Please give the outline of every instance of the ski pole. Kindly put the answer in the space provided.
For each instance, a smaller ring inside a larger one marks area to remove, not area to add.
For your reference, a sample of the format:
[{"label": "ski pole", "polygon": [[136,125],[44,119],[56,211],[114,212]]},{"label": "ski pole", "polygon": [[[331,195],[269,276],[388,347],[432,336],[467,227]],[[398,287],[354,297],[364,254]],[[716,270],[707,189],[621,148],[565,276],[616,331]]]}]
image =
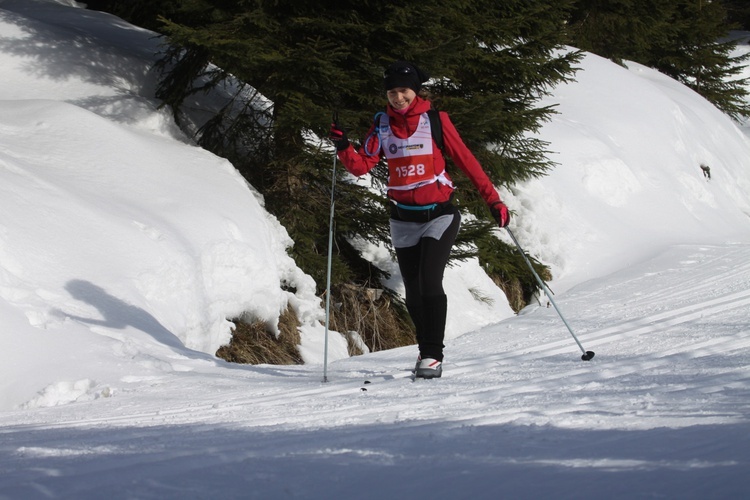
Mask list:
[{"label": "ski pole", "polygon": [[593,351],[586,351],[568,323],[557,306],[548,288],[536,272],[524,251],[509,228],[505,227],[507,232],[513,241],[540,286],[553,306],[583,354],[581,357],[582,360],[587,361],[591,360],[595,354]]},{"label": "ski pole", "polygon": [[[332,177],[329,226],[328,250],[327,261],[327,270],[326,293],[325,316],[324,356],[323,383],[328,382],[327,372],[328,356],[328,343],[329,333],[330,311],[331,281],[332,256],[334,213],[334,209],[335,201],[334,197],[336,177],[337,151],[334,152]],[[337,120],[337,113],[334,113],[333,120],[335,123]]]}]

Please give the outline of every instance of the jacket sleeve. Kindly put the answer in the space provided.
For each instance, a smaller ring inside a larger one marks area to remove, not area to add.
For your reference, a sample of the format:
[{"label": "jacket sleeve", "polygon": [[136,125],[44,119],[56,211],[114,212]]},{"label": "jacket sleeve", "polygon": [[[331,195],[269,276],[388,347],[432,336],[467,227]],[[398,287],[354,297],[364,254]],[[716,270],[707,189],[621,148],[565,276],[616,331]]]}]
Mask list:
[{"label": "jacket sleeve", "polygon": [[[380,145],[377,136],[374,136],[369,144],[363,144],[358,151],[351,145],[346,149],[338,152],[338,157],[350,173],[356,176],[360,176],[364,175],[377,166],[380,160]],[[369,156],[365,151],[365,146],[369,146],[371,150],[378,151],[373,156]]]},{"label": "jacket sleeve", "polygon": [[451,158],[461,170],[465,173],[475,186],[489,207],[501,200],[492,182],[484,171],[476,158],[464,143],[455,127],[446,112],[441,111],[439,114],[441,120],[443,135],[443,139],[445,154]]}]

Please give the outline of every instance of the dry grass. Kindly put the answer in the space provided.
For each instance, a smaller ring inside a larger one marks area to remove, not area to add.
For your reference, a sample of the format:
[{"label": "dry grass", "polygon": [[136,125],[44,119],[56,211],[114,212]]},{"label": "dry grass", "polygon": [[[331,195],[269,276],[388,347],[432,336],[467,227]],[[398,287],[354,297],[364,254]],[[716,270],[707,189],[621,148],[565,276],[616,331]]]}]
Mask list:
[{"label": "dry grass", "polygon": [[[342,333],[347,338],[350,356],[362,354],[362,349],[357,344],[357,337],[362,340],[370,351],[379,351],[416,343],[411,323],[405,310],[396,306],[390,295],[381,290],[348,284],[343,284],[333,289],[329,323],[330,330]],[[300,337],[298,331],[299,322],[294,312],[288,309],[280,318],[278,338],[273,334],[265,323],[260,321],[250,322],[240,319],[232,320],[235,325],[230,343],[220,348],[215,355],[229,362],[248,364],[303,364],[298,348]],[[354,336],[349,332],[358,332]]]},{"label": "dry grass", "polygon": [[245,364],[274,364],[283,365],[303,363],[297,347],[301,340],[297,329],[299,323],[295,313],[288,308],[281,316],[279,322],[279,328],[280,332],[278,338],[270,331],[265,323],[258,321],[249,323],[239,319],[232,320],[235,325],[230,343],[222,347],[217,351],[216,356],[230,362]]},{"label": "dry grass", "polygon": [[494,283],[503,290],[513,311],[517,312],[527,305],[527,301],[520,281],[517,278],[504,281],[502,281],[496,278],[493,278]]},{"label": "dry grass", "polygon": [[[356,331],[371,351],[385,350],[412,344],[416,342],[411,325],[404,311],[400,311],[394,304],[390,295],[379,289],[345,284],[334,288],[332,296],[332,306],[330,312],[330,329],[343,333]],[[359,349],[349,337],[349,350],[350,355],[362,354]]]},{"label": "dry grass", "polygon": [[[343,284],[333,288],[329,324],[331,331],[339,332],[347,338],[350,356],[362,354],[358,341],[363,341],[370,351],[380,351],[416,343],[411,322],[404,308],[395,304],[392,297],[384,290],[349,284]],[[264,322],[249,322],[239,319],[232,320],[235,325],[230,343],[220,348],[215,355],[227,361],[245,364],[303,364],[298,348],[300,338],[298,330],[299,323],[295,313],[288,308],[280,317],[278,328],[280,332],[277,338]],[[505,293],[512,308],[517,312],[527,305],[532,296],[531,291],[524,289],[519,279],[500,280],[492,278]],[[542,272],[542,279],[549,279],[549,272]],[[486,297],[475,295],[476,300],[487,301]]]},{"label": "dry grass", "polygon": [[[532,289],[530,287],[524,288],[520,279],[515,277],[507,279],[503,279],[493,275],[491,278],[496,285],[502,289],[505,294],[512,309],[516,312],[518,312],[529,304],[534,298],[535,294],[539,292],[536,288]],[[552,279],[551,272],[546,268],[542,268],[536,270],[542,280],[546,282]]]}]

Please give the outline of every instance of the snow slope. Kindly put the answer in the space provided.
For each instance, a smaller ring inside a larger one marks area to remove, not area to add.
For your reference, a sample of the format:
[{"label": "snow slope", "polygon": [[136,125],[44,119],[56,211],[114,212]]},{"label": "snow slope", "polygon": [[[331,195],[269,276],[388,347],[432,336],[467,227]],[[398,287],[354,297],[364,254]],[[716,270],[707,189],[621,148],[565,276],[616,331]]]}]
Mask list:
[{"label": "snow slope", "polygon": [[[322,311],[312,283],[285,254],[290,238],[229,163],[190,144],[152,98],[155,77],[150,68],[159,43],[148,33],[111,16],[85,10],[73,1],[0,0],[0,419],[0,499],[73,498],[403,498],[428,494],[436,498],[743,498],[750,493],[745,475],[750,463],[750,327],[750,142],[743,130],[694,93],[648,69],[632,64],[628,70],[588,55],[574,83],[558,87],[549,99],[561,112],[540,131],[559,165],[548,177],[522,184],[503,194],[517,214],[513,229],[525,248],[553,266],[555,299],[594,360],[584,363],[572,338],[545,300],[513,317],[499,293],[471,262],[448,271],[450,330],[444,379],[411,382],[408,371],[416,353],[411,347],[347,359],[342,342],[333,334],[328,383],[322,383]],[[304,366],[233,366],[211,355],[229,337],[228,317],[247,312],[273,323],[287,305],[302,316]],[[371,259],[387,266],[382,251],[371,249]],[[712,179],[703,178],[699,163],[711,166]]]},{"label": "snow slope", "polygon": [[[542,128],[541,137],[550,142],[551,158],[560,164],[549,176],[517,186],[508,197],[510,207],[519,210],[523,221],[517,232],[530,251],[552,266],[558,290],[563,291],[587,278],[598,277],[651,256],[666,246],[679,243],[713,241],[746,241],[750,201],[750,153],[747,140],[735,123],[691,90],[659,73],[632,62],[625,69],[595,55],[587,55],[576,84],[561,86],[550,100],[561,114]],[[709,166],[712,179],[708,182],[700,168],[701,163]]]}]

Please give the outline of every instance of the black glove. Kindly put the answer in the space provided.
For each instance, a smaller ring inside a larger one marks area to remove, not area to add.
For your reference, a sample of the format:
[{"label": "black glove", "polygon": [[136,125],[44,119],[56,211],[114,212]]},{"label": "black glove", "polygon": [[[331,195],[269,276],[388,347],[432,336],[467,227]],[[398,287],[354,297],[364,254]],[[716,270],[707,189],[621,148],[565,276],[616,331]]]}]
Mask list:
[{"label": "black glove", "polygon": [[493,204],[490,208],[490,212],[497,222],[500,228],[504,228],[509,224],[510,220],[510,214],[506,205],[503,202],[499,201]]},{"label": "black glove", "polygon": [[336,114],[334,116],[329,134],[329,138],[333,143],[337,151],[342,151],[348,148],[350,144],[345,131],[341,125],[339,125]]}]

